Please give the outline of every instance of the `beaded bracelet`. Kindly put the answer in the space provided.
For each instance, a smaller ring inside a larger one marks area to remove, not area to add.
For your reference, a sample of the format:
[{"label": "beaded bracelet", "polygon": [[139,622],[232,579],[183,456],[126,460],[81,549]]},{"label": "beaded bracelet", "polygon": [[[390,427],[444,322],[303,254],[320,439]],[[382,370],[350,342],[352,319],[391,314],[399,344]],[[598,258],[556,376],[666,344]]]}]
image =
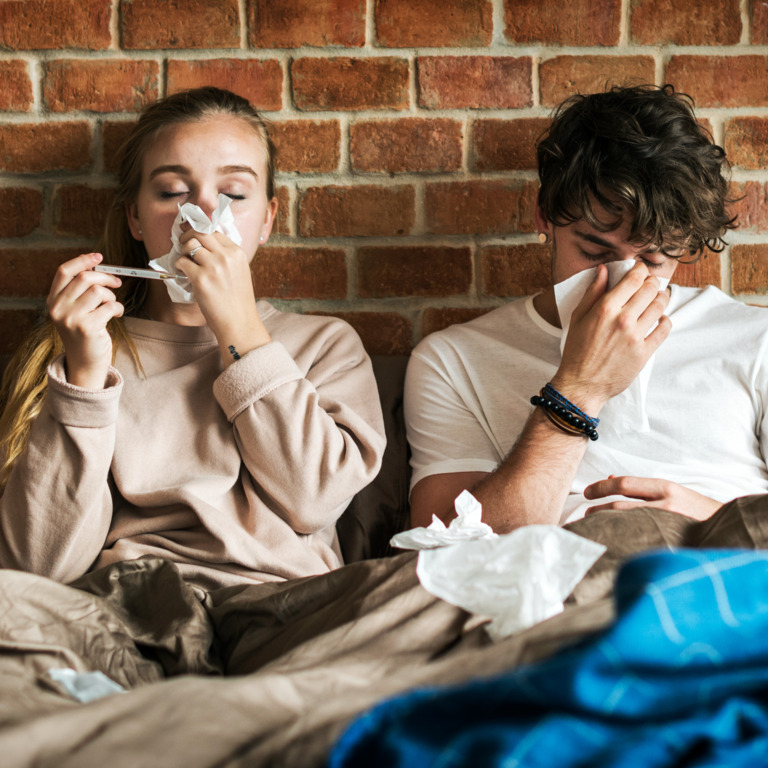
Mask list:
[{"label": "beaded bracelet", "polygon": [[551,383],[547,383],[538,395],[533,396],[530,401],[532,405],[541,407],[545,410],[545,414],[552,424],[568,434],[583,435],[594,441],[598,439],[597,427],[599,423],[599,419],[587,415],[554,388]]}]

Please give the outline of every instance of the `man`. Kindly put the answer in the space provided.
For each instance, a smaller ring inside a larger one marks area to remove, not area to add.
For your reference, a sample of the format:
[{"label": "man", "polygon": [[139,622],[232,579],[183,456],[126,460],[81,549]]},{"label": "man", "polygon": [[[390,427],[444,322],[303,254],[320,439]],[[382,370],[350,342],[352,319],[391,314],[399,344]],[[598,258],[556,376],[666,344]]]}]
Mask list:
[{"label": "man", "polygon": [[[551,127],[537,146],[540,186],[536,217],[540,241],[551,244],[552,287],[534,296],[518,299],[475,320],[428,336],[414,349],[406,380],[406,419],[412,454],[411,518],[413,526],[428,525],[434,514],[447,523],[455,514],[452,503],[462,490],[468,489],[483,505],[483,520],[500,533],[531,523],[561,524],[602,508],[663,507],[701,520],[711,515],[729,498],[768,491],[766,397],[768,390],[768,315],[764,309],[745,307],[716,289],[663,288],[681,260],[690,260],[706,249],[719,252],[734,221],[727,212],[727,162],[723,151],[697,122],[688,98],[669,87],[638,86],[569,99],[557,110]],[[555,286],[590,268],[590,283],[573,313],[561,353],[562,326]],[[634,265],[613,288],[608,288],[608,263],[633,259]]]}]

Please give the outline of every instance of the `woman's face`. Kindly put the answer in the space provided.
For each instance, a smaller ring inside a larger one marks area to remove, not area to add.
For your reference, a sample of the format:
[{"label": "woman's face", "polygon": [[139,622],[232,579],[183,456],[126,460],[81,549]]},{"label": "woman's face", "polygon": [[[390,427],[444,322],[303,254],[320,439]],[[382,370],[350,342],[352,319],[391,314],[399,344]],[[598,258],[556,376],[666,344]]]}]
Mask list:
[{"label": "woman's face", "polygon": [[134,238],[143,241],[150,259],[160,258],[172,249],[171,230],[180,205],[189,202],[199,206],[209,218],[217,206],[220,192],[232,198],[231,208],[237,228],[243,239],[241,247],[251,261],[259,245],[269,238],[278,202],[266,198],[267,153],[262,140],[247,121],[230,115],[214,115],[205,119],[170,126],[159,131],[151,142],[143,161],[141,185],[135,202],[127,206],[128,222]]}]

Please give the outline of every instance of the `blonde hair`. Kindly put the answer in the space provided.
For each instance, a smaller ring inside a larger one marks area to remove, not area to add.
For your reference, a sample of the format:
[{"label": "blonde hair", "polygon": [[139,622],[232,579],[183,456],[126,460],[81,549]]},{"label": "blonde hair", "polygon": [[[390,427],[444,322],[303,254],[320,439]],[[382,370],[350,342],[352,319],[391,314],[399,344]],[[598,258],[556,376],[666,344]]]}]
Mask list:
[{"label": "blonde hair", "polygon": [[[196,121],[219,115],[229,115],[243,119],[251,125],[263,143],[267,155],[266,191],[268,200],[274,198],[274,146],[269,135],[266,122],[247,100],[229,91],[213,87],[205,87],[174,94],[156,102],[145,109],[118,153],[118,183],[112,205],[108,213],[103,233],[97,248],[103,254],[105,263],[135,267],[147,267],[148,256],[143,243],[132,238],[125,208],[136,200],[141,184],[144,157],[150,144],[162,129],[172,125]],[[64,351],[61,340],[52,322],[47,318],[28,338],[12,358],[5,372],[0,391],[0,493],[4,489],[13,466],[25,449],[32,423],[40,412],[47,387],[47,369],[51,362]],[[147,297],[147,284],[145,280],[125,278],[116,298],[125,306],[124,316],[140,314]],[[134,347],[121,319],[115,317],[107,326],[113,341],[113,358],[120,344],[126,344],[140,369]]]}]

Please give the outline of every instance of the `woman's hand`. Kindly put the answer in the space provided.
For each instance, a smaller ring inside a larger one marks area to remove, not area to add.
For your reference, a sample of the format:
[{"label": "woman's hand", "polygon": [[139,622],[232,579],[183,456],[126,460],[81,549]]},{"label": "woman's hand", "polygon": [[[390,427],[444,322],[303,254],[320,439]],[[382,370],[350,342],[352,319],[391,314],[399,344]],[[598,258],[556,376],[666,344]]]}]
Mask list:
[{"label": "woman's hand", "polygon": [[627,501],[615,501],[590,507],[586,513],[589,514],[603,510],[626,510],[641,507],[655,507],[675,512],[700,521],[709,518],[722,506],[720,502],[671,481],[661,479],[611,475],[607,478],[587,486],[584,491],[585,498],[592,500],[614,495],[627,496]]},{"label": "woman's hand", "polygon": [[101,254],[92,253],[79,256],[62,264],[56,272],[47,300],[49,315],[62,340],[65,351],[67,378],[69,383],[89,389],[103,389],[112,356],[112,341],[106,327],[109,319],[123,315],[124,307],[117,300],[113,291],[120,287],[121,281],[117,276],[93,271],[93,267],[104,259]]},{"label": "woman's hand", "polygon": [[660,291],[657,279],[649,275],[646,265],[638,262],[613,289],[607,290],[608,269],[600,264],[596,278],[573,313],[564,348],[560,367],[551,382],[554,386],[591,416],[596,416],[606,401],[621,392],[629,386],[671,331],[671,321],[663,314],[669,299],[667,292]]},{"label": "woman's hand", "polygon": [[196,301],[208,324],[218,340],[225,365],[236,359],[234,352],[240,356],[272,340],[258,315],[249,261],[243,250],[222,233],[203,234],[196,232],[185,223],[181,229],[186,229],[178,240],[187,255],[179,258],[175,264],[189,279],[194,291]]}]

